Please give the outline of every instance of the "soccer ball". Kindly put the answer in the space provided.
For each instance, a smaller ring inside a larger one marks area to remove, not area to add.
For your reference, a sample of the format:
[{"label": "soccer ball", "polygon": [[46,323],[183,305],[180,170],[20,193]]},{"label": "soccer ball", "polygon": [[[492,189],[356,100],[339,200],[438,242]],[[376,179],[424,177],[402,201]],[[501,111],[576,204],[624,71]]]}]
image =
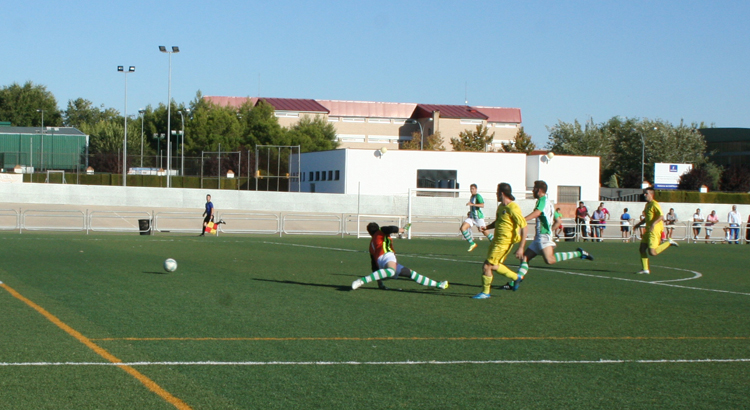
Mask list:
[{"label": "soccer ball", "polygon": [[166,272],[174,272],[177,268],[177,263],[174,259],[170,258],[165,260],[163,266]]}]

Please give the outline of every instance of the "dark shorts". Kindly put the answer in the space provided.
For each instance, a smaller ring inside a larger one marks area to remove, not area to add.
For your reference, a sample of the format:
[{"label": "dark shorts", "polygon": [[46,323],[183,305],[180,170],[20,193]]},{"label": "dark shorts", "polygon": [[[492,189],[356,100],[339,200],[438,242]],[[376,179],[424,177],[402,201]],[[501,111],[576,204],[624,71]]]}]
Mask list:
[{"label": "dark shorts", "polygon": [[204,219],[204,223],[206,223],[210,222],[212,218],[211,219],[211,215],[207,215]]},{"label": "dark shorts", "polygon": [[628,226],[622,226],[621,228],[621,232],[630,232],[630,227]]}]

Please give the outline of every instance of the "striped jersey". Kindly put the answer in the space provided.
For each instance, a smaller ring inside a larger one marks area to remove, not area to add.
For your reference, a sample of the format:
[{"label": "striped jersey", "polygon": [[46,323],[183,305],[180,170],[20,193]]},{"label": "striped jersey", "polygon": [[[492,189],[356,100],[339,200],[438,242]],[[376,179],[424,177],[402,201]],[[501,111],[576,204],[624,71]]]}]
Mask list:
[{"label": "striped jersey", "polygon": [[[484,214],[483,216],[482,208],[474,206],[470,206],[470,210],[469,217],[473,219],[484,219]],[[471,196],[470,201],[473,204],[484,204],[483,197],[478,193]]]},{"label": "striped jersey", "polygon": [[534,209],[540,211],[541,213],[536,222],[536,235],[543,234],[551,234],[551,227],[553,224],[555,211],[551,200],[549,200],[547,195],[538,198]]}]

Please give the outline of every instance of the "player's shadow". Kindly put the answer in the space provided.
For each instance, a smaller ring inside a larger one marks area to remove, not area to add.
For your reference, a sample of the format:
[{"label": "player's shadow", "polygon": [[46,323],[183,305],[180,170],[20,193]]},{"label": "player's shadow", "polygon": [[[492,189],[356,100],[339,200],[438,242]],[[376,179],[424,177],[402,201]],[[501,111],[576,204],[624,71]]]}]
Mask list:
[{"label": "player's shadow", "polygon": [[351,291],[351,285],[337,285],[314,283],[304,282],[285,280],[281,280],[263,279],[255,278],[256,281],[272,282],[284,284],[299,285],[307,286],[320,287],[332,288],[339,291]]},{"label": "player's shadow", "polygon": [[142,273],[146,274],[159,275],[166,275],[167,273],[168,272],[152,271],[143,271]]}]

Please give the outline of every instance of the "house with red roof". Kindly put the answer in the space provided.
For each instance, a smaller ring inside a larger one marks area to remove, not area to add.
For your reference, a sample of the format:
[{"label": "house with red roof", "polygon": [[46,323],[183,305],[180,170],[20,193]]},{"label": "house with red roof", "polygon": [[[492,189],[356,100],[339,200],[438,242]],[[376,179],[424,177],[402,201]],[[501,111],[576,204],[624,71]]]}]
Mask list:
[{"label": "house with red roof", "polygon": [[443,139],[443,147],[448,151],[452,151],[451,138],[457,138],[462,131],[475,131],[477,126],[486,126],[490,135],[494,135],[493,142],[487,147],[487,151],[499,150],[501,144],[512,141],[521,126],[521,109],[513,108],[455,105],[328,100],[277,98],[254,98],[205,96],[204,99],[218,105],[238,107],[249,101],[253,106],[262,101],[272,106],[281,126],[289,127],[305,116],[321,116],[335,127],[340,148],[379,148],[384,147],[391,150],[399,149],[400,144],[420,137],[424,140],[432,134],[439,133]]}]

